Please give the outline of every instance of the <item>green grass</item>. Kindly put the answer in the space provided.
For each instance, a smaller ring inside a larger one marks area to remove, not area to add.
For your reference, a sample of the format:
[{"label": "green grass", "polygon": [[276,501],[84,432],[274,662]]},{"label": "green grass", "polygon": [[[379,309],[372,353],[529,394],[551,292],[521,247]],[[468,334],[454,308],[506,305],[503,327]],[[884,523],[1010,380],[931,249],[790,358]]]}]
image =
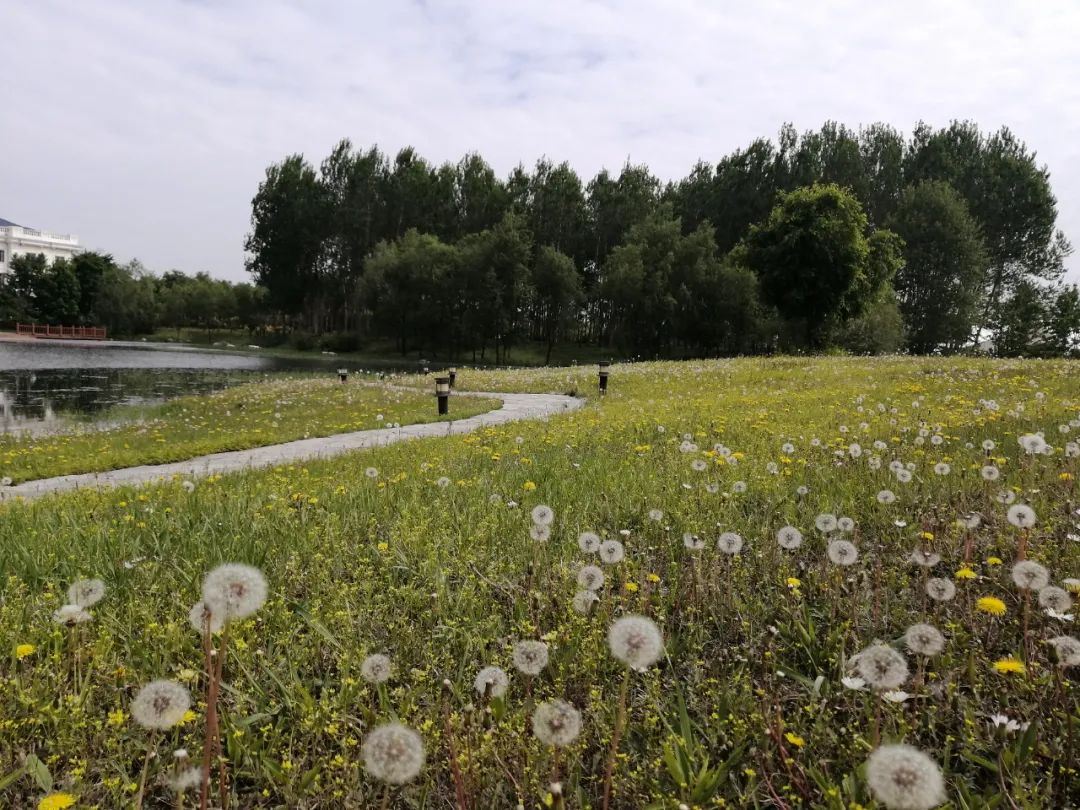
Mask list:
[{"label": "green grass", "polygon": [[[186,619],[206,570],[223,561],[249,562],[266,572],[271,598],[258,614],[231,629],[222,708],[233,807],[374,807],[427,808],[474,807],[549,807],[548,782],[562,781],[568,808],[600,807],[607,759],[625,681],[627,716],[613,775],[613,808],[874,807],[862,767],[879,737],[920,747],[942,766],[952,807],[990,807],[1067,807],[1080,803],[1077,669],[1060,671],[1045,639],[1077,631],[1022,595],[1008,573],[1024,538],[1028,557],[1045,564],[1055,585],[1080,576],[1080,460],[1062,451],[1080,436],[1080,367],[1072,363],[876,359],[782,359],[615,366],[609,395],[573,414],[389,447],[318,463],[203,480],[189,493],[177,483],[101,494],[86,492],[0,507],[0,642],[0,755],[0,805],[30,806],[44,790],[22,766],[31,753],[81,806],[130,806],[149,745],[160,755],[149,763],[148,807],[171,802],[159,781],[177,746],[201,756],[205,705],[198,701],[188,722],[152,740],[129,716],[138,686],[158,677],[181,680],[198,699],[206,685],[200,641]],[[360,749],[370,728],[394,718],[421,732],[428,760],[417,781],[389,793],[365,773]],[[853,655],[877,639],[905,653],[911,672],[901,704],[841,685]],[[626,612],[650,615],[664,632],[666,654],[645,672],[629,674],[607,649],[607,627]],[[583,555],[576,538],[585,529],[625,541],[626,559],[611,567],[590,616],[570,608]],[[463,374],[463,385],[484,389],[594,391],[594,368]],[[532,735],[532,706],[556,698],[568,700],[582,712],[582,735],[558,756]],[[91,622],[69,631],[50,620],[69,582],[80,576],[101,576],[110,587]],[[859,560],[845,569],[830,564],[814,519],[823,512],[852,517]],[[930,622],[946,635],[944,652],[926,662],[904,652],[903,631],[915,622]],[[512,645],[519,639],[545,639],[551,663],[532,680],[511,671]],[[512,672],[506,700],[487,707],[471,686],[477,670],[492,663]],[[1033,506],[1039,523],[1027,534],[1009,524],[997,495],[1005,490]],[[389,654],[395,674],[383,688],[367,685],[358,671],[366,654]],[[548,542],[530,539],[530,510],[540,503],[556,511]],[[1016,437],[1039,429],[1056,449],[1052,455],[1025,456]],[[924,595],[928,575],[955,581],[956,599],[938,604]],[[807,539],[796,552],[779,549],[774,534],[785,523],[799,527]],[[715,549],[721,531],[739,532],[746,542],[741,554],[730,558]],[[913,549],[934,550],[943,560],[930,572],[906,562]],[[998,712],[1031,726],[1017,734],[994,728],[987,717]],[[1006,613],[995,617],[974,607],[983,595],[1002,599]],[[1026,664],[1025,674],[999,674],[993,663],[1011,657]],[[888,472],[894,458],[915,465],[908,484]],[[975,511],[983,517],[978,529],[962,530],[956,519]],[[979,469],[989,462],[1001,469],[1000,481],[984,482]],[[684,532],[706,541],[700,552],[684,547]],[[876,495],[888,487],[898,500],[883,505]]]},{"label": "green grass", "polygon": [[[181,397],[153,407],[116,408],[100,417],[107,430],[81,424],[61,433],[30,436],[0,435],[0,477],[10,477],[14,483],[46,477],[184,460],[206,454],[257,447],[300,439],[384,427],[392,423],[407,424],[443,420],[437,414],[433,396],[363,385],[355,375],[343,386],[335,378],[295,376],[270,381],[238,385],[210,395]],[[460,419],[498,407],[497,401],[470,397],[454,398],[451,417]]]}]

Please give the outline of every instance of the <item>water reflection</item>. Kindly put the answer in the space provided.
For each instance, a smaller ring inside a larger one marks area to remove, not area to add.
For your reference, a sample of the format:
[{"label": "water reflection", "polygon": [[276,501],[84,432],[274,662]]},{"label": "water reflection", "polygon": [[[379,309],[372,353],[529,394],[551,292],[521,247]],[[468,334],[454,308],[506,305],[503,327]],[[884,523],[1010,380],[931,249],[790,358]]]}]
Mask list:
[{"label": "water reflection", "polygon": [[332,369],[339,365],[334,358],[287,359],[185,349],[158,344],[67,344],[51,341],[0,342],[0,431],[46,430],[55,427],[57,420],[67,415],[91,415],[117,405],[147,404],[178,396],[210,392],[242,382],[258,379],[270,371]]}]

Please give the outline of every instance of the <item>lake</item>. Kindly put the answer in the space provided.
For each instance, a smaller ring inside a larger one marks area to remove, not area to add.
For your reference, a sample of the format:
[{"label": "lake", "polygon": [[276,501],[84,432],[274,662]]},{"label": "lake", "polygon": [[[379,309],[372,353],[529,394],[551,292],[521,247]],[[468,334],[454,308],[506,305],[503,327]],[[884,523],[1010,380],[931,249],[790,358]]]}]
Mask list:
[{"label": "lake", "polygon": [[167,344],[110,341],[105,343],[38,340],[0,341],[0,430],[46,430],[64,415],[88,416],[117,405],[148,404],[183,395],[209,392],[242,382],[255,380],[272,371],[323,371],[331,374],[343,362],[334,357],[287,358],[234,353]]}]

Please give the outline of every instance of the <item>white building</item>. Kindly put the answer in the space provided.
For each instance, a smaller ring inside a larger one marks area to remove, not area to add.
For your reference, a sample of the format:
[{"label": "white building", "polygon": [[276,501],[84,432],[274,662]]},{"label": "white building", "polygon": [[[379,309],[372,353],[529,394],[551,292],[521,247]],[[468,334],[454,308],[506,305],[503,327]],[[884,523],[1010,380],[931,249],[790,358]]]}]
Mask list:
[{"label": "white building", "polygon": [[16,255],[29,254],[44,254],[50,262],[60,257],[70,258],[81,250],[77,237],[70,235],[59,235],[21,226],[0,217],[0,275],[9,272],[11,259]]}]

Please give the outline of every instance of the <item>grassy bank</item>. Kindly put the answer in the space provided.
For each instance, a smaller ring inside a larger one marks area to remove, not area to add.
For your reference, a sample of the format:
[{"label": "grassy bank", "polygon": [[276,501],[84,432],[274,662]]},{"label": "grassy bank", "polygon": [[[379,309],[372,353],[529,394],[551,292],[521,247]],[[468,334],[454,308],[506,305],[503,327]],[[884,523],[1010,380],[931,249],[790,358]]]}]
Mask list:
[{"label": "grassy bank", "polygon": [[[211,453],[245,449],[306,438],[385,427],[392,424],[409,424],[439,420],[433,398],[427,391],[412,393],[362,385],[354,378],[343,386],[335,378],[300,376],[235,386],[206,396],[181,397],[156,406],[114,409],[101,417],[107,429],[79,426],[62,433],[31,436],[0,435],[0,477],[10,478],[14,483],[39,478],[182,460]],[[497,401],[461,397],[454,399],[452,417],[463,418],[498,407]]]},{"label": "grassy bank", "polygon": [[[202,481],[189,493],[179,482],[135,491],[72,494],[0,510],[0,651],[0,781],[4,806],[30,806],[48,785],[77,797],[78,806],[131,806],[150,747],[146,806],[165,806],[173,749],[184,747],[197,763],[203,747],[206,673],[199,636],[187,622],[206,570],[226,560],[254,564],[266,573],[270,598],[256,614],[230,627],[221,706],[232,807],[530,807],[559,806],[548,785],[560,781],[567,808],[602,807],[610,752],[612,807],[873,807],[864,765],[879,742],[903,741],[925,751],[943,771],[947,797],[959,807],[1042,807],[1080,803],[1077,668],[1062,669],[1048,640],[1077,630],[1015,585],[1010,571],[1019,554],[1045,565],[1056,587],[1080,577],[1080,459],[1065,452],[1080,436],[1080,369],[1075,364],[928,360],[785,360],[616,365],[609,395],[574,414],[376,450],[341,459]],[[367,774],[361,752],[372,728],[393,718],[420,732],[428,759],[414,782],[388,789]],[[153,736],[134,722],[132,702],[139,687],[157,677],[183,682],[197,700],[179,726]],[[608,651],[608,628],[631,612],[653,618],[663,634],[664,654],[641,672],[630,671]],[[462,382],[480,389],[593,391],[594,368],[472,374]],[[533,708],[558,697],[581,711],[581,734],[564,749],[544,744],[533,731]],[[65,628],[51,619],[77,577],[102,577],[108,589],[87,623]],[[876,690],[851,667],[855,655],[880,640],[906,665],[899,684]],[[513,648],[521,639],[546,641],[551,659],[535,677],[513,670]],[[578,547],[584,530],[625,544],[625,559],[609,565]],[[945,636],[940,653],[916,655],[903,638],[915,623],[930,623]],[[502,700],[474,691],[476,672],[491,664],[510,673]],[[361,664],[373,652],[390,656],[392,677],[378,687],[365,681]],[[595,602],[576,596],[583,563],[603,567]],[[1031,505],[1038,522],[1026,530],[1009,523],[1006,499]],[[1054,451],[1028,455],[1017,437],[1041,430]],[[538,504],[554,509],[549,538],[531,527]],[[803,544],[787,550],[776,541],[782,526],[801,529]],[[952,599],[937,602],[926,589],[932,577],[956,588]],[[851,518],[850,529],[836,528],[823,514]],[[996,713],[1016,722],[1015,731],[990,719]]]}]

